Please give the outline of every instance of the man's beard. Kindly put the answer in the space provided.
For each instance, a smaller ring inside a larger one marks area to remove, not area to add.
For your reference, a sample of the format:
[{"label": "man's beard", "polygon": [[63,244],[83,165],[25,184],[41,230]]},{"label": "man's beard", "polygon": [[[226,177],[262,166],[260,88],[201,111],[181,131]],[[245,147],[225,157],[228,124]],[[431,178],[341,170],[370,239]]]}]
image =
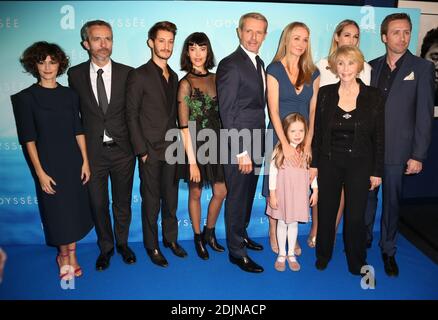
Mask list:
[{"label": "man's beard", "polygon": [[[155,55],[159,58],[164,60],[168,60],[171,56],[172,52],[173,51],[163,50],[158,51],[154,49]],[[167,54],[167,55],[164,54],[168,53]]]}]

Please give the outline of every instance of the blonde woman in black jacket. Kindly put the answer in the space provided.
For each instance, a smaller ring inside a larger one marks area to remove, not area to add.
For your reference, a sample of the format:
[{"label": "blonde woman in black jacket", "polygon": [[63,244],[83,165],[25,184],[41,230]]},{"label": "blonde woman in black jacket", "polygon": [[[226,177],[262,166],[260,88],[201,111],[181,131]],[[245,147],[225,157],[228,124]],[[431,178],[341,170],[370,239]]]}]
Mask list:
[{"label": "blonde woman in black jacket", "polygon": [[379,90],[365,85],[357,76],[363,70],[364,58],[360,50],[354,46],[342,46],[329,57],[330,68],[340,77],[340,82],[320,88],[318,95],[315,122],[315,131],[312,147],[311,179],[317,174],[320,195],[319,204],[318,232],[316,246],[316,268],[323,271],[327,266],[332,256],[336,218],[342,187],[345,191],[345,211],[343,236],[349,271],[353,274],[360,275],[362,266],[366,264],[366,233],[364,217],[367,202],[368,190],[372,190],[381,184],[383,169],[384,143],[384,101]]}]

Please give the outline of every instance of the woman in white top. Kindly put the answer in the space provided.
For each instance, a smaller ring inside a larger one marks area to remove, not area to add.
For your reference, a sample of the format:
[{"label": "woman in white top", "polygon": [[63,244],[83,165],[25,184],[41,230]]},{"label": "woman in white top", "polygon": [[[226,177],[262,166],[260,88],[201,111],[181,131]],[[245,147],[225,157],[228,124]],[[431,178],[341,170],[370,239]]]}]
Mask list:
[{"label": "woman in white top", "polygon": [[[360,34],[360,30],[358,25],[355,21],[346,19],[339,23],[336,28],[333,34],[331,45],[329,52],[329,56],[339,47],[346,45],[352,45],[359,46]],[[320,87],[330,84],[333,84],[339,81],[339,79],[330,69],[328,65],[328,61],[327,57],[322,59],[316,64],[321,74],[320,79]],[[371,66],[365,62],[364,65],[364,69],[359,75],[359,77],[365,85],[370,85],[371,70]]]},{"label": "woman in white top", "polygon": [[[340,47],[347,45],[359,46],[360,34],[360,29],[357,23],[352,20],[347,19],[340,22],[336,27],[333,34],[331,45],[329,52],[329,56]],[[330,70],[328,63],[328,58],[324,58],[317,62],[316,65],[320,72],[320,87],[327,85],[336,83],[339,81],[339,77]],[[316,243],[317,225],[317,205],[312,208],[312,224],[309,236],[307,242],[310,247],[315,247]],[[360,72],[358,76],[365,85],[370,85],[371,73],[371,67],[368,63],[364,62],[364,69]],[[342,191],[340,203],[336,221],[336,231],[341,220],[344,208],[344,192]]]}]

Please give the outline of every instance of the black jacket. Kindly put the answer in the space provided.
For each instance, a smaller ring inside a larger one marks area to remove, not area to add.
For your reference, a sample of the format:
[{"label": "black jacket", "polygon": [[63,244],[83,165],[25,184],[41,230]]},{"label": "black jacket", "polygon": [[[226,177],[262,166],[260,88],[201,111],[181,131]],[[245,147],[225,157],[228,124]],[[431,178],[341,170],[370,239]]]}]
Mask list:
[{"label": "black jacket", "polygon": [[80,100],[80,108],[90,162],[93,165],[100,157],[102,153],[103,132],[105,128],[108,133],[121,148],[128,154],[133,156],[133,152],[129,137],[128,129],[125,116],[126,108],[125,89],[128,73],[134,68],[112,61],[112,66],[111,95],[108,110],[105,115],[99,106],[93,92],[90,77],[90,61],[88,61],[72,67],[68,70],[68,78],[69,86],[79,94]]},{"label": "black jacket", "polygon": [[[362,81],[358,79],[360,90],[356,103],[356,109],[357,119],[355,125],[355,131],[351,154],[352,157],[372,157],[373,162],[371,176],[382,177],[383,172],[384,150],[384,100],[379,89],[367,86]],[[315,126],[312,144],[312,160],[311,167],[318,168],[320,160],[322,156],[331,157],[331,140],[332,134],[330,125],[339,101],[339,95],[338,93],[340,82],[338,83],[321,87],[318,94],[315,121]]]},{"label": "black jacket", "polygon": [[177,109],[176,100],[178,84],[178,76],[169,66],[169,72],[172,73],[173,85],[173,92],[170,93],[173,98],[171,105],[168,104],[166,92],[162,85],[161,75],[157,71],[157,67],[151,59],[145,64],[131,71],[128,76],[126,93],[127,101],[127,110],[126,117],[132,145],[136,155],[146,155],[156,160],[165,160],[165,154],[166,148],[173,142],[165,140],[166,134],[168,130],[177,128]]}]

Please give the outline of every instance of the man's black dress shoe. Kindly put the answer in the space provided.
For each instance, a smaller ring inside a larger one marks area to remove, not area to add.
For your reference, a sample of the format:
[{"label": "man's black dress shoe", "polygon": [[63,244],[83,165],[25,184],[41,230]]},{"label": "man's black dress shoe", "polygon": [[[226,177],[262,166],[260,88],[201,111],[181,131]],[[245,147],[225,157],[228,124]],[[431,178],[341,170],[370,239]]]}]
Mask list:
[{"label": "man's black dress shoe", "polygon": [[230,253],[229,258],[229,259],[231,263],[235,264],[244,271],[254,273],[260,273],[264,271],[263,267],[262,267],[249,258],[249,256],[245,256],[240,258],[233,257]]},{"label": "man's black dress shoe", "polygon": [[135,253],[126,245],[122,245],[124,246],[117,246],[117,252],[122,255],[123,261],[127,264],[133,264],[136,262],[136,258]]},{"label": "man's black dress shoe", "polygon": [[395,256],[390,256],[384,253],[383,252],[382,257],[384,264],[384,269],[386,274],[391,277],[396,277],[399,275],[399,271],[398,266],[395,259]]},{"label": "man's black dress shoe", "polygon": [[108,268],[110,263],[110,260],[114,253],[114,249],[113,249],[108,252],[104,253],[100,253],[96,261],[96,270],[98,271],[102,271]]},{"label": "man's black dress shoe", "polygon": [[168,263],[165,257],[164,257],[159,249],[146,249],[148,255],[153,263],[159,266],[163,267],[167,267],[168,265]]},{"label": "man's black dress shoe", "polygon": [[263,246],[257,243],[248,237],[249,238],[244,238],[244,243],[246,247],[247,248],[251,250],[259,251],[263,250]]},{"label": "man's black dress shoe", "polygon": [[319,270],[321,271],[326,269],[328,264],[328,262],[323,262],[322,260],[318,259],[317,259],[315,263],[315,267]]},{"label": "man's black dress shoe", "polygon": [[178,256],[183,258],[187,256],[187,254],[185,250],[176,242],[171,242],[163,241],[163,244],[167,249],[169,246],[174,255]]}]

